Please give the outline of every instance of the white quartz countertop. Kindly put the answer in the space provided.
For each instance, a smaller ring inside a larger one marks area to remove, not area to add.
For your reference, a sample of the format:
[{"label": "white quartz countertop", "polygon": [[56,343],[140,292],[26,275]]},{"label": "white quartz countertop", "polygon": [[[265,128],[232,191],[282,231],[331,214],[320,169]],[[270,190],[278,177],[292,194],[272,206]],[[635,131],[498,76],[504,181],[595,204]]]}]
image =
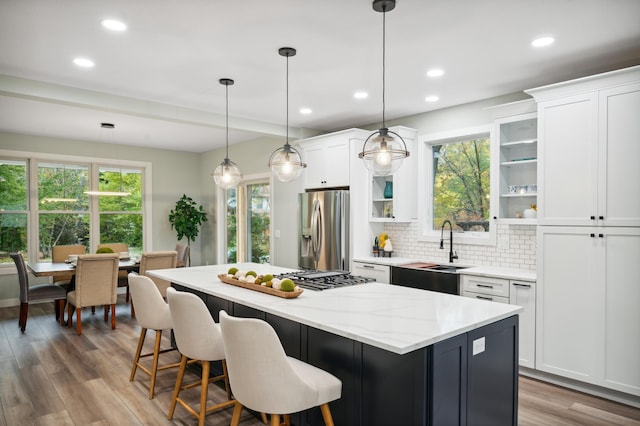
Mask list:
[{"label": "white quartz countertop", "polygon": [[399,354],[404,354],[511,316],[522,311],[522,307],[397,286],[381,283],[368,283],[318,292],[306,290],[297,298],[286,299],[223,283],[219,279],[217,275],[226,272],[230,266],[236,266],[242,271],[254,270],[259,274],[272,273],[279,274],[292,270],[263,264],[250,264],[218,265],[147,271],[149,274],[195,290],[241,304],[322,330]]},{"label": "white quartz countertop", "polygon": [[352,261],[357,262],[369,263],[382,265],[393,266],[398,266],[404,264],[413,263],[418,261],[416,259],[399,257],[375,257],[371,256],[369,257],[363,257],[353,258]]}]

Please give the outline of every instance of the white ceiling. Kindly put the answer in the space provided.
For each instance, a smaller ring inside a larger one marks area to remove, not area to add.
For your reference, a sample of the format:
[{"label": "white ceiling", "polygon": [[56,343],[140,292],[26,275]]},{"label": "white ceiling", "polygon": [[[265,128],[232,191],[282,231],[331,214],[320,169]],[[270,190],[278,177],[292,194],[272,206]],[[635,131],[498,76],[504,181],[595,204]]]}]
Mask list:
[{"label": "white ceiling", "polygon": [[[298,129],[329,131],[380,122],[382,114],[382,14],[372,10],[371,0],[245,0],[241,1],[177,0],[0,0],[0,130],[90,141],[106,141],[99,122],[115,122],[116,130],[109,136],[114,143],[200,152],[225,146],[225,88],[217,82],[219,78],[233,78],[237,83],[229,88],[230,144],[266,135],[281,137],[286,129],[286,59],[278,54],[279,47],[292,46],[299,52],[289,60],[289,119],[291,136],[305,134]],[[386,116],[388,120],[505,94],[573,78],[640,64],[640,0],[398,0],[395,10],[387,14]],[[114,33],[100,27],[103,18],[119,18],[129,26],[125,33]],[[556,44],[539,50],[529,46],[532,40],[541,35],[554,35]],[[91,69],[78,69],[71,61],[77,56],[91,57],[97,65]],[[425,72],[433,67],[443,67],[445,75],[437,79],[426,78]],[[361,89],[370,93],[367,100],[355,100],[352,94]],[[438,94],[440,101],[429,105],[424,99],[429,94]],[[312,115],[300,115],[300,107],[312,108]]]}]

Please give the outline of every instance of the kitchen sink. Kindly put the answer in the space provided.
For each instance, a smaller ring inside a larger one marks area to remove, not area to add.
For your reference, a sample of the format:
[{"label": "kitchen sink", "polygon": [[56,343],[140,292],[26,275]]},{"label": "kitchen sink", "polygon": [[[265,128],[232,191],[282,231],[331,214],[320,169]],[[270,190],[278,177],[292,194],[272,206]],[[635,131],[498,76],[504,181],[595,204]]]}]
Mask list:
[{"label": "kitchen sink", "polygon": [[459,270],[468,268],[468,266],[448,265],[432,263],[425,263],[417,262],[419,263],[414,263],[399,265],[400,266],[406,268],[428,269],[429,270],[436,271],[455,272]]},{"label": "kitchen sink", "polygon": [[435,266],[429,267],[425,267],[423,268],[438,271],[440,271],[455,272],[459,270],[469,268],[465,266],[444,265],[437,265]]}]

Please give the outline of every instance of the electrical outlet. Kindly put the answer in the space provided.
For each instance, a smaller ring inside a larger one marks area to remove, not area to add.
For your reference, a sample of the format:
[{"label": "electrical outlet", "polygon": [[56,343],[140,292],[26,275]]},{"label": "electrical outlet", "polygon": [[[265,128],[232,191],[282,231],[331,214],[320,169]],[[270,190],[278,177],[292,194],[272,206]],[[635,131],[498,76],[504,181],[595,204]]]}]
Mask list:
[{"label": "electrical outlet", "polygon": [[280,238],[281,236],[280,230],[275,230],[275,238]]},{"label": "electrical outlet", "polygon": [[485,337],[480,338],[473,341],[473,356],[474,356],[481,353],[485,351]]}]

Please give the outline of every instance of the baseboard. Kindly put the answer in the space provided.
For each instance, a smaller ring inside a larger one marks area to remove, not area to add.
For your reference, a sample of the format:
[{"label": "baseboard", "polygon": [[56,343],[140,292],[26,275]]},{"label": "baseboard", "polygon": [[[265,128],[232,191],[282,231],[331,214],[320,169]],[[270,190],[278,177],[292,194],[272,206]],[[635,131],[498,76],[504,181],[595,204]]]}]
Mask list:
[{"label": "baseboard", "polygon": [[640,408],[640,397],[622,392],[570,379],[544,372],[520,366],[519,373],[521,375],[578,391],[638,408]]},{"label": "baseboard", "polygon": [[19,299],[15,298],[16,299],[0,299],[0,308],[17,306],[20,304]]}]

